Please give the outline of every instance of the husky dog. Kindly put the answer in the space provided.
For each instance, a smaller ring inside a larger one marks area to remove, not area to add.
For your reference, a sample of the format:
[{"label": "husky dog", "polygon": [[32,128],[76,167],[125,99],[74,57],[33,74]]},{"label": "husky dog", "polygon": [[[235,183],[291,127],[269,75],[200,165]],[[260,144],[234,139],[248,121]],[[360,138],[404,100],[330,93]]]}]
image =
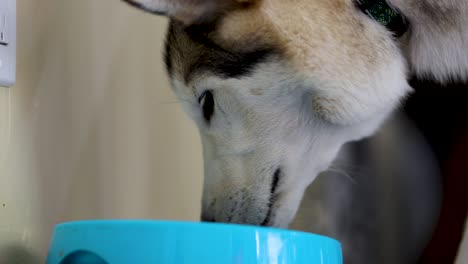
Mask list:
[{"label": "husky dog", "polygon": [[205,172],[202,219],[206,221],[241,223],[280,227],[287,227],[295,216],[305,190],[314,180],[319,173],[327,169],[336,157],[343,144],[370,136],[377,130],[391,113],[400,106],[411,90],[407,80],[410,75],[431,78],[443,83],[451,80],[468,81],[468,0],[193,0],[124,0],[133,5],[154,14],[169,16],[170,20],[165,51],[165,61],[172,86],[187,112],[197,124],[202,140]]}]

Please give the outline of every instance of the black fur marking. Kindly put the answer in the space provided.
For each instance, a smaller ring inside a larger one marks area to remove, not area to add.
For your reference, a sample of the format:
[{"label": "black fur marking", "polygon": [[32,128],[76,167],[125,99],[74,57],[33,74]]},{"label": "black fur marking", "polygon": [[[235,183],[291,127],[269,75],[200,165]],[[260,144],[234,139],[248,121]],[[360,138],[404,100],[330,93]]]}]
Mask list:
[{"label": "black fur marking", "polygon": [[[243,52],[228,50],[215,43],[208,37],[209,33],[214,31],[216,27],[216,23],[195,25],[187,27],[184,27],[179,23],[172,21],[168,29],[165,51],[165,60],[166,68],[170,75],[174,74],[174,63],[183,64],[187,64],[177,68],[183,68],[183,72],[179,73],[183,76],[185,82],[188,83],[197,72],[208,71],[223,78],[237,78],[250,75],[257,64],[264,62],[268,59],[270,55],[276,53],[274,49],[269,47],[265,47]],[[174,59],[177,55],[177,61]]]},{"label": "black fur marking", "polygon": [[273,195],[275,193],[278,186],[278,185],[280,178],[281,170],[279,169],[277,169],[274,174],[273,177],[273,179],[271,187],[271,194]]},{"label": "black fur marking", "polygon": [[266,226],[269,222],[271,217],[273,205],[274,205],[276,199],[276,195],[275,195],[280,179],[281,173],[281,169],[278,168],[274,173],[271,185],[271,191],[269,204],[269,208],[266,216],[264,220],[261,225],[264,226]]},{"label": "black fur marking", "polygon": [[149,9],[142,5],[131,0],[121,0],[123,1],[130,5],[134,7],[142,10],[149,13],[157,15],[167,15],[165,14],[167,13],[156,10],[153,10]]},{"label": "black fur marking", "polygon": [[209,49],[209,51],[202,55],[196,63],[192,65],[185,78],[188,81],[191,75],[198,71],[206,70],[224,78],[237,78],[249,75],[256,65],[266,60],[268,56],[272,53],[272,49],[260,49],[243,53],[239,53],[226,50],[219,46],[199,32],[194,28],[186,28],[187,33],[193,41]]},{"label": "black fur marking", "polygon": [[171,28],[170,26],[168,33],[166,37],[165,46],[163,53],[164,62],[165,66],[167,72],[170,77],[173,75],[173,71],[171,54],[170,41],[169,39]]}]

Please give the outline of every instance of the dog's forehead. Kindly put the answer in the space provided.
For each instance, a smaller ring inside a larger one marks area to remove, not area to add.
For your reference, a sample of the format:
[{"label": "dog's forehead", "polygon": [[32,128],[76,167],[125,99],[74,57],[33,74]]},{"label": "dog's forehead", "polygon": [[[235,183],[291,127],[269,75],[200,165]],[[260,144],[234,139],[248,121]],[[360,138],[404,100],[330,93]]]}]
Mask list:
[{"label": "dog's forehead", "polygon": [[[266,61],[271,55],[279,53],[279,49],[275,47],[275,43],[270,41],[263,41],[266,30],[255,33],[255,40],[247,38],[248,34],[248,30],[242,30],[242,25],[237,22],[235,27],[230,23],[226,24],[226,21],[232,21],[224,17],[203,25],[194,25],[186,27],[175,21],[170,22],[166,38],[165,57],[165,62],[169,75],[177,77],[187,83],[196,75],[207,73],[213,74],[223,78],[238,78],[249,75],[258,64]],[[235,38],[226,39],[225,34],[231,35],[236,34]]]},{"label": "dog's forehead", "polygon": [[226,78],[238,78],[250,74],[259,63],[267,61],[272,54],[279,55],[294,71],[309,76],[314,76],[322,82],[337,79],[356,79],[356,75],[349,69],[372,69],[387,54],[389,34],[376,33],[374,22],[361,18],[365,15],[358,12],[352,0],[296,0],[292,1],[276,0],[263,0],[257,5],[245,9],[233,10],[206,24],[186,27],[174,21],[170,23],[166,44],[166,63],[170,76],[183,80],[187,85],[194,75],[199,76],[207,72]]},{"label": "dog's forehead", "polygon": [[170,75],[174,74],[181,78],[188,83],[194,74],[199,74],[205,72],[209,72],[224,78],[235,78],[248,75],[255,65],[265,61],[268,57],[274,53],[274,48],[266,46],[260,46],[251,50],[237,50],[229,49],[215,42],[202,32],[200,28],[181,28],[173,23],[170,27],[167,39],[165,58],[168,71]]}]

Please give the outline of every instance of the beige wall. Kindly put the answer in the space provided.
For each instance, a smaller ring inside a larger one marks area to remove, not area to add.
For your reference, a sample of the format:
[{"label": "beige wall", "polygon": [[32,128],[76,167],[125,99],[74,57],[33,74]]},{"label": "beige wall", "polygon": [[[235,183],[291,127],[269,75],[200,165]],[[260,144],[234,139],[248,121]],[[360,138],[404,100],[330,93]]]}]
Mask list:
[{"label": "beige wall", "polygon": [[18,0],[18,84],[10,89],[0,88],[0,263],[12,263],[41,262],[45,255],[53,225],[61,221],[86,218],[164,218],[196,220],[199,216],[202,182],[202,161],[199,141],[195,126],[185,117],[167,82],[160,52],[167,20],[130,9],[117,0]]}]

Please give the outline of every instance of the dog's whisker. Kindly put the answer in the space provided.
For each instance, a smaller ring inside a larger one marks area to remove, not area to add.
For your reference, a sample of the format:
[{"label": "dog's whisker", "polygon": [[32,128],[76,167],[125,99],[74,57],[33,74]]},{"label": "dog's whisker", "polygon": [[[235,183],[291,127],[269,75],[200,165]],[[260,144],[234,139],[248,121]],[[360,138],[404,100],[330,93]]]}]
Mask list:
[{"label": "dog's whisker", "polygon": [[179,104],[182,102],[178,101],[169,101],[165,102],[161,102],[158,104],[162,105],[175,104]]},{"label": "dog's whisker", "polygon": [[176,100],[180,102],[186,102],[193,103],[197,103],[196,101],[192,99],[178,98],[174,98],[174,100]]},{"label": "dog's whisker", "polygon": [[357,184],[357,182],[351,175],[351,174],[341,169],[339,169],[335,167],[331,167],[326,171],[329,172],[334,173],[338,175],[343,176],[347,179],[353,184]]},{"label": "dog's whisker", "polygon": [[173,101],[165,101],[158,103],[163,105],[172,104],[179,104],[183,102],[196,103],[195,100],[180,98],[172,98],[171,100]]}]

